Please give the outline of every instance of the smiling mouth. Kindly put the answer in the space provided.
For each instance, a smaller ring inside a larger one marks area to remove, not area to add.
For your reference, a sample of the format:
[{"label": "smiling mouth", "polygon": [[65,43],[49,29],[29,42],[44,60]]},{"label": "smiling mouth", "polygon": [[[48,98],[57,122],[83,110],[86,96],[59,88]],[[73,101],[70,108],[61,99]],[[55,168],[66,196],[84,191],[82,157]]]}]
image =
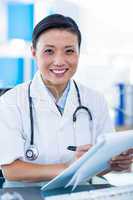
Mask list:
[{"label": "smiling mouth", "polygon": [[50,69],[50,71],[56,75],[62,75],[67,71],[69,70],[67,69]]}]

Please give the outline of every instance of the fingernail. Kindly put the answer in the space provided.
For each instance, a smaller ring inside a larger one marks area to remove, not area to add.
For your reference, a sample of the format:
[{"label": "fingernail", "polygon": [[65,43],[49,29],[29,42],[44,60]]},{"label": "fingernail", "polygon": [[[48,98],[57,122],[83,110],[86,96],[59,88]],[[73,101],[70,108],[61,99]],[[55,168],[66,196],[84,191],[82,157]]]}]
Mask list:
[{"label": "fingernail", "polygon": [[111,160],[113,161],[117,159],[115,158],[114,156]]},{"label": "fingernail", "polygon": [[123,152],[122,155],[125,155],[129,152],[125,151],[127,152]]}]

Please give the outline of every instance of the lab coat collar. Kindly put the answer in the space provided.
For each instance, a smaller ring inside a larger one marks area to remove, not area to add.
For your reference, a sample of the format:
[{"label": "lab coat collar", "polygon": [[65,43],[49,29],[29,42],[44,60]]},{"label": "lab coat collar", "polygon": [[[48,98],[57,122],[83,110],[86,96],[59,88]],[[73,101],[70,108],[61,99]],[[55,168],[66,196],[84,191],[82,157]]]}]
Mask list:
[{"label": "lab coat collar", "polygon": [[[42,101],[47,103],[47,108],[51,109],[52,111],[57,113],[60,117],[60,114],[52,98],[42,80],[40,74],[39,70],[35,75],[32,81],[30,93],[30,96],[39,100],[39,102]],[[71,81],[70,79],[70,89],[67,98],[63,114],[61,118],[62,118],[62,122],[64,125],[64,122],[70,117],[68,116],[72,116],[73,113],[78,105],[77,93],[76,92],[75,86],[72,79]]]},{"label": "lab coat collar", "polygon": [[30,92],[30,96],[33,98],[36,98],[42,100],[49,100],[47,99],[49,95],[50,96],[49,94],[48,96],[48,92],[45,85],[44,84],[41,78],[40,73],[41,72],[37,71],[32,81]]},{"label": "lab coat collar", "polygon": [[33,99],[33,100],[36,99],[36,105],[35,105],[37,108],[38,112],[43,112],[41,111],[45,109],[44,108],[49,110],[50,112],[50,110],[55,113],[60,117],[60,114],[55,104],[54,99],[52,96],[52,95],[49,94],[48,90],[44,84],[41,77],[39,70],[35,75],[33,79],[31,84],[30,95]]}]

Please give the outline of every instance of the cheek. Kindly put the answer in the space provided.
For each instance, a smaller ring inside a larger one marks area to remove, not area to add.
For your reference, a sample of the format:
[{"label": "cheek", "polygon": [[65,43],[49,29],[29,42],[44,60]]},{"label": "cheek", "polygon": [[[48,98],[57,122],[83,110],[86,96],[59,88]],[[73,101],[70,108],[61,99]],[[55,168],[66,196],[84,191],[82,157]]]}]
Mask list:
[{"label": "cheek", "polygon": [[73,67],[71,68],[75,68],[73,69],[77,68],[78,62],[78,57],[74,57],[70,59],[69,62],[69,64]]},{"label": "cheek", "polygon": [[45,68],[47,68],[52,62],[52,60],[46,56],[41,57],[43,56],[41,56],[37,61],[38,61],[38,67],[42,69]]}]

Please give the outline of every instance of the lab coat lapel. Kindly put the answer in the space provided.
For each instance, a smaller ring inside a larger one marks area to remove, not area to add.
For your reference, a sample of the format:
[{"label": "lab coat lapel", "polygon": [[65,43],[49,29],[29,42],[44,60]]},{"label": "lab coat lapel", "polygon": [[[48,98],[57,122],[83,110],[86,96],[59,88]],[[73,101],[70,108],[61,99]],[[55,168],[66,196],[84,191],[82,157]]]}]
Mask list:
[{"label": "lab coat lapel", "polygon": [[34,77],[34,79],[32,81],[30,93],[31,96],[34,100],[34,98],[38,100],[36,101],[38,105],[36,105],[41,112],[43,109],[43,107],[47,108],[47,110],[50,109],[50,110],[58,115],[60,115],[59,111],[58,110],[52,97],[48,92],[48,90],[47,90],[45,85],[43,83],[42,79],[41,79],[39,71],[38,71]]},{"label": "lab coat lapel", "polygon": [[64,110],[64,112],[62,116],[62,121],[61,125],[63,126],[66,122],[68,120],[71,118],[72,120],[72,116],[74,112],[78,105],[77,93],[76,92],[75,86],[73,82],[73,80],[71,80],[70,83],[70,90],[68,94],[67,101],[66,99],[66,104]]}]

